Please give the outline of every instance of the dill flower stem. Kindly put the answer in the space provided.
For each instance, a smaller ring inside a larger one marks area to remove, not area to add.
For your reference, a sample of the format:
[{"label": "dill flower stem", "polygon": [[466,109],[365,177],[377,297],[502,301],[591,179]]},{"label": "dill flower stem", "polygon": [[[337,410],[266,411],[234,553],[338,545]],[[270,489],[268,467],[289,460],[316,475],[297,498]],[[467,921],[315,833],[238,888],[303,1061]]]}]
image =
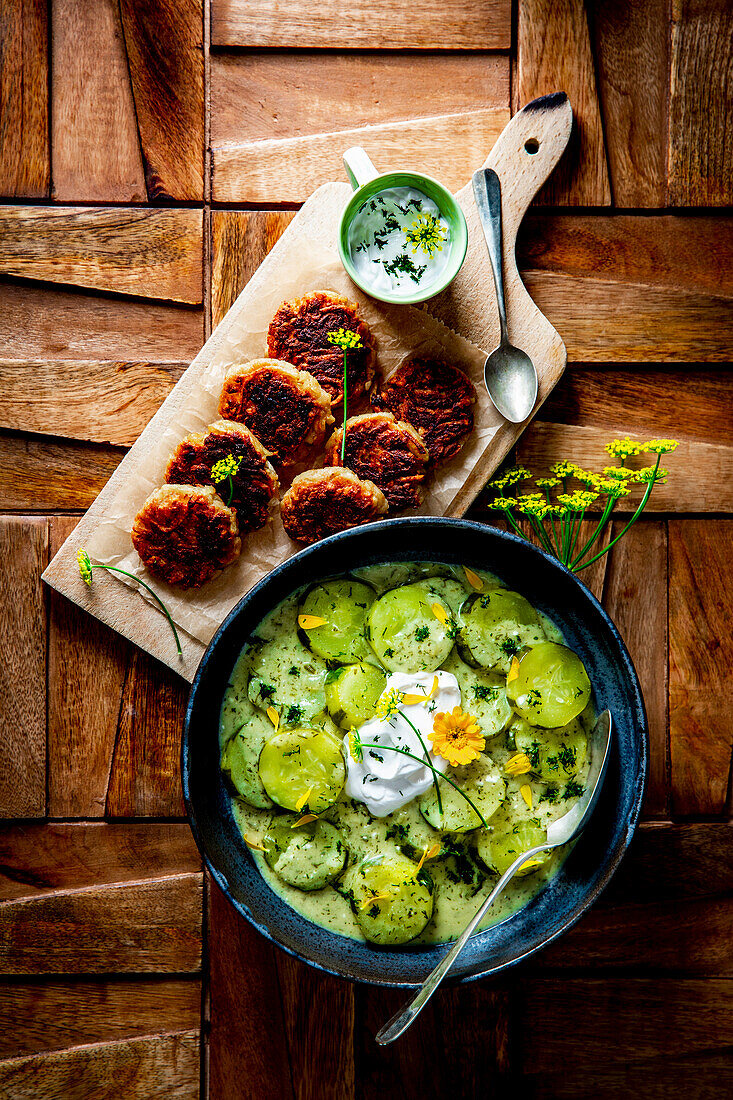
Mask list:
[{"label": "dill flower stem", "polygon": [[516,533],[526,541],[528,541],[524,533],[515,521],[509,509],[502,509],[503,512],[506,518]]},{"label": "dill flower stem", "polygon": [[[557,528],[554,516],[552,512],[550,512],[550,526],[553,541],[556,549],[552,551],[556,556],[559,549]],[[549,487],[545,486],[545,494],[547,503],[549,508],[552,508],[552,502]]]},{"label": "dill flower stem", "polygon": [[610,517],[616,502],[617,498],[609,497],[604,508],[602,515],[594,532],[582,549],[570,562],[569,567],[572,571],[599,538]]},{"label": "dill flower stem", "polygon": [[633,516],[615,538],[611,540],[607,546],[574,570],[576,572],[581,570],[589,566],[609,551],[623,536],[641,515],[645,508],[655,483],[656,475],[660,463],[661,455],[658,453],[653,475],[649,481],[643,497]]},{"label": "dill flower stem", "polygon": [[578,518],[575,523],[574,527],[574,531],[569,549],[568,560],[571,561],[582,523],[585,517],[586,509],[582,509],[578,514]]},{"label": "dill flower stem", "polygon": [[343,388],[343,418],[342,439],[341,452],[342,466],[345,466],[346,431],[347,413],[347,358],[348,352],[346,348],[343,349],[344,363]]},{"label": "dill flower stem", "polygon": [[532,526],[541,542],[550,554],[554,554],[553,549],[548,539],[543,523],[536,516],[530,515],[530,519]]},{"label": "dill flower stem", "polygon": [[148,583],[143,580],[128,572],[117,567],[100,563],[91,563],[90,569],[103,569],[120,574],[129,578],[146,589],[153,597],[165,615],[173,632],[177,648],[178,655],[182,657],[182,651],[179,636],[176,627],[170,614],[167,608],[161,599]]},{"label": "dill flower stem", "polygon": [[[432,763],[429,756],[429,751],[425,743],[421,734],[417,728],[402,710],[398,712],[416,734],[424,751],[428,765],[432,767]],[[435,775],[435,771],[433,768],[433,780],[435,788],[439,812],[442,818],[443,809],[442,808],[442,800],[437,779]]]}]

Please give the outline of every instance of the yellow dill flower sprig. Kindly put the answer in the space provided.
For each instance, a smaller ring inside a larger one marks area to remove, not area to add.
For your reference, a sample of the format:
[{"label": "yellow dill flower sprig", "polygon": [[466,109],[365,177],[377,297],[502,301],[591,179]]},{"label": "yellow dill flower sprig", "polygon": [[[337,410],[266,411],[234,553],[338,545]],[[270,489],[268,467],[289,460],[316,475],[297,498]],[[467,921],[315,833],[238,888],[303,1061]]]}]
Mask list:
[{"label": "yellow dill flower sprig", "polygon": [[413,255],[420,251],[431,257],[435,251],[442,251],[443,245],[448,238],[448,233],[446,228],[435,215],[428,213],[421,213],[412,223],[405,235],[407,241],[412,247]]},{"label": "yellow dill flower sprig", "polygon": [[341,451],[342,465],[345,465],[347,406],[347,388],[348,384],[347,371],[347,359],[349,351],[360,349],[364,347],[360,334],[352,330],[341,327],[327,332],[326,338],[329,344],[339,347],[343,353],[343,418]]},{"label": "yellow dill flower sprig", "polygon": [[620,439],[615,439],[606,444],[604,449],[613,457],[627,458],[641,454],[646,448],[645,444],[632,440],[628,437]]},{"label": "yellow dill flower sprig", "polygon": [[655,453],[659,455],[673,452],[679,445],[677,441],[669,439],[653,439],[646,442],[643,447],[644,452]]},{"label": "yellow dill flower sprig", "polygon": [[103,563],[92,562],[85,548],[80,548],[77,554],[77,561],[80,575],[85,584],[92,588],[92,570],[97,569],[103,569],[127,577],[147,590],[160,607],[166,617],[173,632],[176,644],[178,655],[182,657],[182,651],[179,636],[174,622],[165,604],[149,584],[137,576],[117,567]]},{"label": "yellow dill flower sprig", "polygon": [[211,470],[211,477],[213,482],[217,485],[224,481],[227,481],[228,491],[228,496],[225,503],[229,506],[232,501],[234,493],[234,484],[233,479],[239,471],[242,461],[242,456],[235,457],[231,452],[226,457],[219,460],[212,465]]}]

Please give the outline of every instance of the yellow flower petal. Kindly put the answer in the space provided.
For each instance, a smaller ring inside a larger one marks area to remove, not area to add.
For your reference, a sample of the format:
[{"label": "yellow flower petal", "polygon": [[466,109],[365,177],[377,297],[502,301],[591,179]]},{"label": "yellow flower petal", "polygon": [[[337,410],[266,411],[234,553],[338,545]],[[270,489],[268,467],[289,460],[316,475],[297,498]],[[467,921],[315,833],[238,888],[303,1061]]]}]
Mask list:
[{"label": "yellow flower petal", "polygon": [[542,866],[542,861],[535,859],[528,859],[520,866],[519,870],[527,870],[536,867]]},{"label": "yellow flower petal", "polygon": [[505,771],[510,775],[517,776],[531,771],[531,763],[529,758],[526,753],[517,753],[506,762]]},{"label": "yellow flower petal", "polygon": [[294,829],[302,825],[318,820],[318,815],[310,813],[301,817],[291,825],[291,829]]},{"label": "yellow flower petal", "polygon": [[416,705],[425,702],[426,698],[424,695],[405,693],[402,698],[402,703],[405,705]]},{"label": "yellow flower petal", "polygon": [[280,716],[278,712],[274,706],[268,707],[266,712],[268,717],[274,726],[276,731],[279,727],[280,721]]},{"label": "yellow flower petal", "polygon": [[244,837],[245,842],[249,848],[261,851],[265,851],[265,849],[261,842],[255,837],[250,834],[245,834]]},{"label": "yellow flower petal", "polygon": [[312,792],[312,786],[296,801],[295,807],[296,811],[300,812],[305,806],[308,802],[308,800]]},{"label": "yellow flower petal", "polygon": [[527,783],[520,786],[520,792],[527,806],[531,809],[533,804],[532,797],[532,790],[530,785]]},{"label": "yellow flower petal", "polygon": [[443,626],[448,626],[448,616],[446,610],[441,604],[436,602],[432,605],[431,609],[436,618],[440,621]]},{"label": "yellow flower petal", "polygon": [[302,614],[298,616],[298,623],[299,627],[305,630],[313,629],[322,625],[326,625],[329,621],[319,616]]},{"label": "yellow flower petal", "polygon": [[507,675],[507,685],[518,677],[519,673],[519,666],[520,662],[516,656],[513,656],[508,674]]},{"label": "yellow flower petal", "polygon": [[475,591],[482,591],[484,588],[484,582],[479,575],[468,567],[464,566],[464,573],[469,584]]}]

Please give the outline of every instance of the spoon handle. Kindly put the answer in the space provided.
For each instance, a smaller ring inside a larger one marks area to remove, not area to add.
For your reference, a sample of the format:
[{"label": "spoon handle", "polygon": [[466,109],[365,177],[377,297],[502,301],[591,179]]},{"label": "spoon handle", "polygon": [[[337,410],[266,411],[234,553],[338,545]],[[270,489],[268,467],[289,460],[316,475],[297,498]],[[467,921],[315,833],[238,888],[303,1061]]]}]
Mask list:
[{"label": "spoon handle", "polygon": [[490,907],[526,860],[538,853],[546,851],[555,846],[546,842],[542,845],[535,846],[519,856],[499,880],[495,887],[481,905],[461,935],[426,979],[414,998],[397,1012],[377,1033],[376,1040],[380,1045],[387,1045],[397,1039],[412,1023],[438,987],[451,968],[454,962]]},{"label": "spoon handle", "polygon": [[502,344],[508,343],[508,335],[503,274],[501,189],[500,179],[494,169],[480,169],[473,174],[473,189],[477,207],[489,254],[496,293]]}]

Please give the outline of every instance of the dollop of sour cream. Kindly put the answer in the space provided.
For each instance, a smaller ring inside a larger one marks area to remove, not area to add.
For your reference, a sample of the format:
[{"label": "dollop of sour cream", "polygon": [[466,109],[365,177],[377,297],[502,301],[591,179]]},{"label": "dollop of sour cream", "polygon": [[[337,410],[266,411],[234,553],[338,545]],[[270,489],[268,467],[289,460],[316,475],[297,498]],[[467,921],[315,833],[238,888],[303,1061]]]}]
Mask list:
[{"label": "dollop of sour cream", "polygon": [[[384,720],[376,717],[361,725],[358,731],[362,743],[377,746],[363,749],[362,761],[355,761],[349,752],[348,737],[344,741],[347,763],[346,794],[353,799],[363,802],[375,818],[387,816],[427,790],[433,782],[433,775],[429,768],[406,756],[389,748],[380,753],[380,746],[388,746],[393,749],[404,748],[417,757],[425,758],[425,749],[403,714],[419,731],[433,766],[442,773],[447,769],[447,761],[431,751],[428,735],[432,733],[435,714],[450,711],[461,703],[461,693],[455,676],[443,670],[434,672],[394,673],[388,678],[384,695],[394,689],[408,696],[420,695],[425,701],[401,704],[400,712]],[[437,690],[430,695],[436,676],[438,681]]]}]

